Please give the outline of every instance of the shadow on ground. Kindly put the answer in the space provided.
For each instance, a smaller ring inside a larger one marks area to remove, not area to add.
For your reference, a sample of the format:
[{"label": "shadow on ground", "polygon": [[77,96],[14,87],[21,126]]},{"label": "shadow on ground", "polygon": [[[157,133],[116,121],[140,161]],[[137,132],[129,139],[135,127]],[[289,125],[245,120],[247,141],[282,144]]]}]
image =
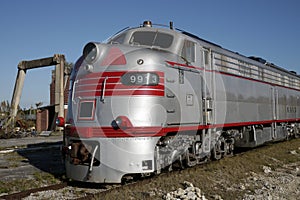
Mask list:
[{"label": "shadow on ground", "polygon": [[18,154],[25,158],[22,162],[26,162],[31,165],[44,172],[50,173],[56,177],[62,177],[62,175],[66,173],[65,172],[64,164],[61,152],[60,147],[62,144],[61,140],[60,142],[46,142],[35,144],[27,145],[27,148],[18,150]]}]

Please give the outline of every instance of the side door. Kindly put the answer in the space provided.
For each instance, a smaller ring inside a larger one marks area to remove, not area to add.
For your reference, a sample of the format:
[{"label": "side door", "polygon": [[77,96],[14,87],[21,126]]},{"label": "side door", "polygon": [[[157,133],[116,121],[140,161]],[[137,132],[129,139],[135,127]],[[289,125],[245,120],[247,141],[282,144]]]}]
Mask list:
[{"label": "side door", "polygon": [[202,107],[202,81],[203,83],[202,76],[203,70],[201,70],[201,59],[202,55],[200,50],[201,48],[197,43],[189,40],[185,40],[182,49],[181,53],[181,57],[187,64],[178,69],[179,89],[179,96],[181,108],[181,125],[195,125],[201,123],[202,125],[202,117],[201,113]]}]

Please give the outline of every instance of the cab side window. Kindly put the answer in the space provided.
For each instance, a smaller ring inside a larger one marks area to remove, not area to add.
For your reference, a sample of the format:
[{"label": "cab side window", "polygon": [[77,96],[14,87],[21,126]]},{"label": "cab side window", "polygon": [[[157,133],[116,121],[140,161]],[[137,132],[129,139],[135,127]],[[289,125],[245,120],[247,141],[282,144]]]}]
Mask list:
[{"label": "cab side window", "polygon": [[185,40],[184,43],[182,50],[181,56],[189,62],[195,62],[195,43],[188,40]]}]

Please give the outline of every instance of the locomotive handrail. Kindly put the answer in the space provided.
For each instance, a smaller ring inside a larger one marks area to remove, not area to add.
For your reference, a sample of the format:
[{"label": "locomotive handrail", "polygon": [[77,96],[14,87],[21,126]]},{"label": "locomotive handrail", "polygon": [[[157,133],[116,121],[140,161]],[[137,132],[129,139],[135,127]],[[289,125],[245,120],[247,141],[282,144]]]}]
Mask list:
[{"label": "locomotive handrail", "polygon": [[92,154],[90,166],[89,171],[89,173],[91,173],[93,169],[93,164],[96,152],[98,148],[98,145],[97,145],[94,150]]},{"label": "locomotive handrail", "polygon": [[74,81],[73,85],[72,98],[72,102],[74,102],[74,99],[75,87],[78,82],[78,80]]},{"label": "locomotive handrail", "polygon": [[105,77],[104,81],[103,82],[103,86],[100,100],[103,104],[105,100],[105,96],[106,84],[108,77]]}]

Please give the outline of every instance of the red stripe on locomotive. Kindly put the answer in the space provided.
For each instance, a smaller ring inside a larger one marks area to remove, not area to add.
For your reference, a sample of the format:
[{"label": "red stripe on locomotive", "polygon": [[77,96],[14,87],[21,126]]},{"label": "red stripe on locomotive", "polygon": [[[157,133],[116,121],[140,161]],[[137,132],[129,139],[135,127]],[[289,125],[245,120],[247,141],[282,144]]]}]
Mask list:
[{"label": "red stripe on locomotive", "polygon": [[[80,78],[75,86],[75,97],[94,97],[101,96],[103,88],[103,83],[107,76],[105,88],[105,96],[118,96],[141,95],[164,96],[164,73],[156,71],[147,71],[145,72],[156,73],[159,77],[159,85],[125,85],[121,83],[121,77],[128,72],[125,71],[121,72],[104,72],[94,73],[88,74]],[[130,73],[140,72],[142,71],[130,71]]]}]

